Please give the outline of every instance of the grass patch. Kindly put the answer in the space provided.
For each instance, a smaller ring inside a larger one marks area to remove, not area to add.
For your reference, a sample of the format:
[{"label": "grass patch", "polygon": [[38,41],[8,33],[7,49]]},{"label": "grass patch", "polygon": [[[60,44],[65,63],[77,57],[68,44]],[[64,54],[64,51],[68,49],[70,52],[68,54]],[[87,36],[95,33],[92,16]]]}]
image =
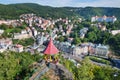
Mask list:
[{"label": "grass patch", "polygon": [[34,39],[33,38],[30,38],[21,40],[15,39],[13,40],[13,44],[20,44],[24,46],[28,46],[33,44],[34,43]]},{"label": "grass patch", "polygon": [[111,62],[102,58],[95,57],[93,56],[89,56],[89,59],[96,62],[106,64],[110,65],[111,63]]}]

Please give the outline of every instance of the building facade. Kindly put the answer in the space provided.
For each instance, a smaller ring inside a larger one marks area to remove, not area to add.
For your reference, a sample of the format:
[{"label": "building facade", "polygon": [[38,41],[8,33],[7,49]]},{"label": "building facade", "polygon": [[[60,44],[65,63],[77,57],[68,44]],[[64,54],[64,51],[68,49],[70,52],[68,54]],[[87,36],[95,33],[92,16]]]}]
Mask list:
[{"label": "building facade", "polygon": [[118,19],[114,16],[110,17],[105,16],[101,17],[95,16],[91,18],[91,22],[96,22],[94,21],[101,22],[105,22],[103,21],[108,22],[113,22],[113,23]]}]

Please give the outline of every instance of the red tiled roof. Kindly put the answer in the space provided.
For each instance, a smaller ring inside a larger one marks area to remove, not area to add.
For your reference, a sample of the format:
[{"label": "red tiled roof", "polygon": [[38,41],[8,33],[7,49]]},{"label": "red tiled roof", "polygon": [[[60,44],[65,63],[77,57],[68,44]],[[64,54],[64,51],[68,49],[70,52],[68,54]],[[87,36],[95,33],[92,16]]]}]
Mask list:
[{"label": "red tiled roof", "polygon": [[50,38],[49,44],[48,45],[44,52],[44,54],[57,54],[59,51],[55,46],[53,43],[52,39]]},{"label": "red tiled roof", "polygon": [[18,44],[14,47],[19,48],[23,47],[24,46]]}]

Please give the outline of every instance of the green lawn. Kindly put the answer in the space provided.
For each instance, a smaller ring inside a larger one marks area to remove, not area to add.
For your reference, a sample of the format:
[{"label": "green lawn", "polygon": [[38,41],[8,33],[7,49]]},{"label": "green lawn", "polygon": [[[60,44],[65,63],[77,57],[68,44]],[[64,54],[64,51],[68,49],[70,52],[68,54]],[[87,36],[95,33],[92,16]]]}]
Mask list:
[{"label": "green lawn", "polygon": [[105,59],[93,56],[89,56],[89,59],[96,62],[106,64],[110,65],[111,63],[111,62]]},{"label": "green lawn", "polygon": [[34,43],[34,39],[33,38],[30,38],[21,40],[15,39],[13,40],[13,44],[20,44],[24,46],[28,46],[33,44]]},{"label": "green lawn", "polygon": [[8,32],[6,33],[10,33],[15,29],[8,29],[4,31]]}]

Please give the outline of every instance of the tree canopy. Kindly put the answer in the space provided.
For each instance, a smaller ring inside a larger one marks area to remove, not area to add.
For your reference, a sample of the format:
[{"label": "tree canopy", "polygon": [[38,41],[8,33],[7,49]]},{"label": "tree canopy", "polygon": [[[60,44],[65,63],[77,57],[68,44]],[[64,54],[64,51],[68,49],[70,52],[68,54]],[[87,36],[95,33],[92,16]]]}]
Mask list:
[{"label": "tree canopy", "polygon": [[[79,63],[81,65],[78,67],[76,67],[74,63],[72,61],[66,60],[64,62],[65,67],[70,71],[73,73],[74,80],[115,80],[113,79],[118,80],[119,80],[120,76],[120,70],[115,69],[110,67],[111,66],[99,66],[92,63],[89,59],[89,58],[86,57],[84,60]],[[117,74],[117,76],[113,76],[116,74]]]},{"label": "tree canopy", "polygon": [[0,79],[3,80],[15,80],[18,76],[20,79],[24,79],[26,77],[29,70],[29,68],[28,67],[34,62],[40,59],[40,56],[38,55],[32,55],[28,53],[24,52],[20,53],[14,52],[3,52],[5,53],[0,53]]}]

